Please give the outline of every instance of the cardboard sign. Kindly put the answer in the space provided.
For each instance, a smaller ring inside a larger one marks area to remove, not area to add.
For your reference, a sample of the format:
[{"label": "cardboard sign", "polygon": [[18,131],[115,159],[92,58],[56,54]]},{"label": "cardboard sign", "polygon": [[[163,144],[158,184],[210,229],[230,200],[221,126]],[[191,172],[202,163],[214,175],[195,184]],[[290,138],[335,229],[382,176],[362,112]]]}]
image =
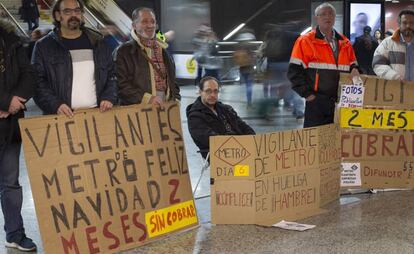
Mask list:
[{"label": "cardboard sign", "polygon": [[218,136],[210,137],[210,151],[212,155],[210,168],[212,180],[211,191],[212,223],[219,224],[254,224],[270,226],[281,220],[296,220],[320,213],[320,206],[339,198],[340,171],[339,167],[340,155],[339,139],[340,135],[338,125],[327,125],[316,128],[310,128],[246,136]]},{"label": "cardboard sign", "polygon": [[[363,104],[364,108],[374,107],[398,109],[414,109],[414,102],[411,95],[414,94],[414,82],[403,81],[397,80],[388,80],[382,79],[376,76],[361,75],[361,79],[363,80],[363,86],[365,90],[364,95]],[[350,84],[350,75],[345,73],[341,73],[340,77],[339,86]]]},{"label": "cardboard sign", "polygon": [[350,108],[358,108],[362,107],[363,103],[364,95],[365,88],[363,86],[359,85],[342,85],[341,88],[341,94],[340,98],[339,107]]},{"label": "cardboard sign", "polygon": [[[362,76],[363,84],[365,88],[363,108],[337,108],[335,119],[341,124],[342,164],[345,165],[342,176],[342,187],[351,188],[410,188],[414,187],[412,168],[414,161],[414,134],[406,130],[414,130],[413,116],[414,102],[409,95],[414,93],[414,82],[391,81],[371,76]],[[349,78],[348,74],[341,74],[340,85],[348,82]]]},{"label": "cardboard sign", "polygon": [[191,189],[180,121],[178,104],[166,104],[162,107],[153,107],[145,105],[115,108],[102,114],[96,109],[77,112],[72,119],[55,115],[24,119],[20,121],[25,156],[44,248],[46,253],[112,253],[131,248],[159,239],[171,233],[189,229],[198,225],[197,215]]}]

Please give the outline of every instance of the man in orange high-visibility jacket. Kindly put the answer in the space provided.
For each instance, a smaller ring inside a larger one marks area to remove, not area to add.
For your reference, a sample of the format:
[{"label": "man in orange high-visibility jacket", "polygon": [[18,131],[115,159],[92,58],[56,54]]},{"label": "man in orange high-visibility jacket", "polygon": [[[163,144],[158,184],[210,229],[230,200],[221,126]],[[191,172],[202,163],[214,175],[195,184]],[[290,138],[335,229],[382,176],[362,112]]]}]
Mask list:
[{"label": "man in orange high-visibility jacket", "polygon": [[333,123],[335,104],[338,97],[339,72],[351,72],[352,77],[359,74],[356,58],[350,41],[344,36],[340,34],[333,29],[336,13],[335,7],[328,3],[323,3],[315,9],[315,17],[318,25],[315,29],[308,33],[299,37],[296,41],[294,46],[292,52],[287,75],[292,84],[292,88],[300,95],[306,99],[304,127],[310,127]]}]

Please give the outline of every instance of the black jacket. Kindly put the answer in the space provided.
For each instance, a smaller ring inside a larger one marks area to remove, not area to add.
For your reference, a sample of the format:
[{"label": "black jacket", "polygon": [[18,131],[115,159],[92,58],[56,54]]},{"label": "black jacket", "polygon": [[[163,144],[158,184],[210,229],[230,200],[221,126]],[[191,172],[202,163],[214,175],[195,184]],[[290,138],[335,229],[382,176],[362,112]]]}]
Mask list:
[{"label": "black jacket", "polygon": [[[71,108],[72,82],[73,76],[72,61],[70,53],[61,40],[58,30],[56,28],[36,43],[32,57],[32,63],[39,76],[40,81],[34,98],[35,102],[42,110],[44,114],[56,114],[60,105],[66,104]],[[95,68],[95,76],[97,103],[99,105],[102,100],[106,100],[111,101],[114,105],[117,101],[117,83],[114,63],[112,59],[111,50],[103,40],[103,36],[97,32],[88,28],[84,28],[83,31],[89,39],[93,47],[93,53]]]},{"label": "black jacket", "polygon": [[209,149],[209,137],[217,135],[248,135],[255,134],[255,131],[240,118],[232,107],[217,101],[216,110],[224,115],[230,125],[233,132],[227,132],[223,121],[206,106],[201,102],[201,98],[199,96],[194,103],[187,106],[186,113],[188,121],[188,125],[189,131],[195,143],[200,150],[203,157],[205,158]]},{"label": "black jacket", "polygon": [[[27,56],[26,50],[23,46],[21,39],[16,35],[14,26],[4,20],[0,19],[0,51],[3,53],[0,53],[0,110],[7,112],[13,96],[18,96],[29,100],[34,94],[36,82],[36,76]],[[20,140],[18,124],[18,118],[24,117],[24,113],[21,111],[4,119],[0,119],[0,144],[7,140],[15,141],[16,139]],[[11,132],[15,135],[10,136]]]}]

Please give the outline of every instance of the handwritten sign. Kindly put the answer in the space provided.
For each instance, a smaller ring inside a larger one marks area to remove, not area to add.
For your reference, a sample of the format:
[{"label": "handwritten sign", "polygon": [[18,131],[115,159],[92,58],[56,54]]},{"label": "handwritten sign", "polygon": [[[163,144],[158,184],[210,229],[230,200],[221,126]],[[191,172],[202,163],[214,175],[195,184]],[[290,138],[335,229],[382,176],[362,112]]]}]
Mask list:
[{"label": "handwritten sign", "polygon": [[360,85],[342,85],[341,88],[341,94],[339,103],[339,107],[348,108],[358,108],[362,107],[363,104],[365,87],[364,87]]},{"label": "handwritten sign", "polygon": [[[342,187],[351,188],[410,188],[414,187],[412,168],[414,161],[414,136],[411,132],[414,128],[414,101],[410,96],[414,91],[414,83],[400,80],[385,80],[378,77],[361,75],[362,85],[365,89],[362,108],[339,108],[336,113],[338,122],[341,127],[342,164],[344,165],[342,172]],[[349,80],[349,75],[341,74],[339,85],[346,84]]]},{"label": "handwritten sign", "polygon": [[[249,136],[217,136],[210,138],[211,160],[210,170],[213,181],[211,187],[212,222],[216,224],[246,224],[271,225],[281,220],[294,220],[320,213],[320,206],[338,198],[339,194],[340,174],[339,166],[340,154],[340,135],[338,127],[333,124],[319,127],[253,135]],[[247,165],[250,170],[248,175],[239,176]],[[236,160],[239,164],[235,167],[232,167]],[[227,152],[223,150],[240,152]],[[323,192],[320,191],[323,185]]]},{"label": "handwritten sign", "polygon": [[[401,109],[414,108],[414,102],[411,95],[414,94],[414,82],[407,81],[393,80],[386,80],[375,76],[361,75],[361,79],[363,80],[362,86],[365,89],[364,94],[363,107],[377,107],[386,108]],[[341,73],[340,78],[339,84],[340,86],[349,84],[349,74],[345,73]]]},{"label": "handwritten sign", "polygon": [[414,130],[414,111],[398,110],[370,109],[359,109],[341,108],[340,113],[341,118],[340,121],[340,126],[343,128],[353,128],[376,129],[389,129]]},{"label": "handwritten sign", "polygon": [[[102,114],[96,109],[77,112],[72,119],[54,115],[25,119],[20,121],[20,125],[28,170],[44,247],[46,253],[112,253],[144,244],[151,238],[157,239],[164,235],[197,226],[198,222],[192,195],[182,135],[178,104],[167,104],[163,107],[135,106],[116,108]],[[159,214],[153,218],[152,212]]]}]

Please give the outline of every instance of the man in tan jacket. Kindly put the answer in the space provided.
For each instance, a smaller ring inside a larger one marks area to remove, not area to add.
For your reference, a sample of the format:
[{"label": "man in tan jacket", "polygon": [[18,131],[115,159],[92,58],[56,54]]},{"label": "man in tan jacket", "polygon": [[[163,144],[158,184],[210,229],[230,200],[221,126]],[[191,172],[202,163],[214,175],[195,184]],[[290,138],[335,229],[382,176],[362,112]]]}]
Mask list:
[{"label": "man in tan jacket", "polygon": [[180,100],[179,87],[175,80],[175,66],[173,60],[167,52],[166,49],[168,45],[156,38],[155,33],[157,25],[154,10],[147,8],[138,8],[132,12],[133,23],[132,24],[133,28],[131,32],[132,39],[119,47],[115,55],[117,74],[119,85],[119,97],[121,105],[127,105],[141,103],[148,103],[160,105],[164,102],[169,101],[176,101]]}]

